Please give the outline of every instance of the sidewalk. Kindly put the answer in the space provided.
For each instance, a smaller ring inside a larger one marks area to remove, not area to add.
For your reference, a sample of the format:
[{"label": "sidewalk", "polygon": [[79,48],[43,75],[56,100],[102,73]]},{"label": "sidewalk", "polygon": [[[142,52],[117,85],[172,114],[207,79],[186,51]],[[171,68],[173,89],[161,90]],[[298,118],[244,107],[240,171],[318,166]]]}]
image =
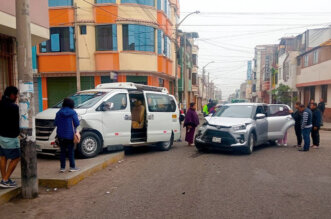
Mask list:
[{"label": "sidewalk", "polygon": [[323,122],[323,125],[320,130],[327,131],[331,131],[331,123]]},{"label": "sidewalk", "polygon": [[[124,152],[119,152],[115,153],[108,153],[102,154],[94,158],[90,159],[77,159],[76,164],[81,170],[77,172],[72,172],[59,173],[59,160],[53,157],[47,157],[45,156],[38,158],[38,171],[39,185],[42,186],[52,188],[69,188],[75,185],[89,176],[103,169],[112,164],[124,159]],[[10,189],[4,189],[0,188],[0,204],[7,202],[21,194],[21,170],[20,163],[11,177],[20,185],[16,188]]]}]

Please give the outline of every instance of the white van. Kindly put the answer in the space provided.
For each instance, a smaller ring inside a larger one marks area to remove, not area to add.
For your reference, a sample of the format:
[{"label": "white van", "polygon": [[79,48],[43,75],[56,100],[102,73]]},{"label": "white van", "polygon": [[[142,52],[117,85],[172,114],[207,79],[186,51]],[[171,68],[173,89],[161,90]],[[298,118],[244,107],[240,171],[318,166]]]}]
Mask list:
[{"label": "white van", "polygon": [[[169,94],[166,88],[153,87],[131,83],[111,83],[98,85],[95,89],[91,90],[81,91],[70,97],[75,101],[75,109],[80,120],[81,142],[77,147],[78,154],[86,158],[90,158],[98,155],[105,147],[130,146],[157,145],[161,150],[168,151],[172,146],[174,141],[180,138],[179,110],[175,98]],[[61,107],[62,102],[36,115],[36,138],[37,150],[39,153],[54,154],[59,150],[55,144],[56,130],[54,123],[55,116]]]}]

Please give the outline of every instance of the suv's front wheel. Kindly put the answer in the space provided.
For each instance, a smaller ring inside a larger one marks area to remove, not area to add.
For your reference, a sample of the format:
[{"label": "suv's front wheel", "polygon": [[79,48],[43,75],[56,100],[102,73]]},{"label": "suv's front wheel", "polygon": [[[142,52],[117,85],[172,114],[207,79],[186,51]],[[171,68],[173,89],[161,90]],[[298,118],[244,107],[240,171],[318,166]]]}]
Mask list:
[{"label": "suv's front wheel", "polygon": [[252,154],[254,149],[256,139],[255,141],[255,135],[252,133],[251,133],[248,138],[248,143],[246,144],[248,144],[246,148],[244,149],[244,153],[247,154]]},{"label": "suv's front wheel", "polygon": [[89,131],[82,133],[81,140],[80,144],[77,145],[77,151],[80,157],[85,158],[90,158],[94,157],[98,155],[101,149],[101,141],[99,137],[96,133]]}]

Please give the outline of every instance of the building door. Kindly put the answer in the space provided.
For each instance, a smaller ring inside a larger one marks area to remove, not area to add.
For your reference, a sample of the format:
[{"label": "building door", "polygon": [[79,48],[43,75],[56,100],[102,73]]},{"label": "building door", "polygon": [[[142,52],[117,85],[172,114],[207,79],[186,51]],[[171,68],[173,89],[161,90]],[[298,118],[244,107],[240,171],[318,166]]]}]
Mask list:
[{"label": "building door", "polygon": [[[53,78],[49,77],[51,78],[47,78],[47,84],[48,106],[51,107],[53,106],[65,98],[77,92],[76,83],[76,78],[74,77],[65,77]],[[82,90],[93,89],[94,87],[94,77],[81,77],[81,86]]]},{"label": "building door", "polygon": [[12,85],[14,85],[13,78],[13,42],[11,38],[9,37],[0,36],[0,98],[7,86]]},{"label": "building door", "polygon": [[308,105],[310,98],[310,88],[309,87],[305,87],[304,90],[304,105]]}]

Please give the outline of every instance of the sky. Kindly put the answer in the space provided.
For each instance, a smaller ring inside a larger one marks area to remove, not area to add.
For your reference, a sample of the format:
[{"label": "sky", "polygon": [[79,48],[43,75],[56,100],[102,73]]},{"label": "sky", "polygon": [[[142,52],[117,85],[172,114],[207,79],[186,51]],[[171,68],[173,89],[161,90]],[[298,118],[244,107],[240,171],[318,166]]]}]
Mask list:
[{"label": "sky", "polygon": [[280,0],[276,1],[264,0],[187,0],[180,0],[181,14],[181,19],[185,17],[188,13],[199,10],[200,14],[195,14],[187,18],[179,28],[187,32],[199,32],[199,38],[195,41],[199,48],[199,73],[201,73],[203,66],[212,61],[216,62],[206,66],[206,71],[210,73],[210,78],[223,93],[223,99],[226,99],[230,94],[235,92],[246,79],[247,67],[247,61],[253,59],[254,55],[254,46],[264,44],[278,44],[281,37],[295,36],[302,33],[307,29],[326,27],[331,26],[331,0]]}]

